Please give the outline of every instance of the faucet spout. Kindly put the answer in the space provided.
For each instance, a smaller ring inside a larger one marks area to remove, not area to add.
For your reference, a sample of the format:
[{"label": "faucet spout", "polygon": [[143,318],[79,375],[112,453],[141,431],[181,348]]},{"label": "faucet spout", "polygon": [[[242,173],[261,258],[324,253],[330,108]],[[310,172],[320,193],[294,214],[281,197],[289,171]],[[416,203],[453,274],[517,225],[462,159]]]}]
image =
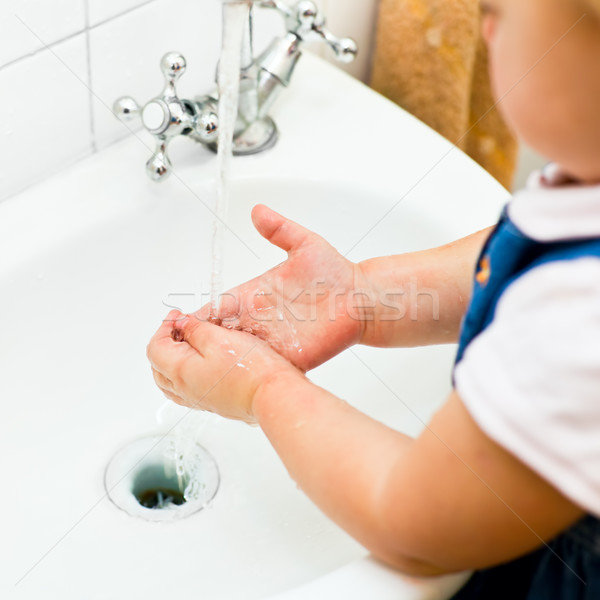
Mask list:
[{"label": "faucet spout", "polygon": [[[265,144],[275,143],[276,131],[272,122],[267,123],[266,128],[254,124],[259,123],[258,71],[253,50],[253,8],[254,2],[250,0],[226,0],[223,4],[223,43],[221,65],[223,61],[223,57],[228,49],[227,44],[233,44],[231,36],[234,32],[238,35],[241,27],[243,37],[234,41],[240,49],[238,106],[234,142],[234,153],[239,154],[253,153],[264,149],[262,139],[258,144],[253,133],[247,141],[246,131],[251,127],[255,129],[261,129],[260,137],[264,139]],[[239,19],[244,19],[244,25],[240,27]]]},{"label": "faucet spout", "polygon": [[[233,71],[239,68],[239,95],[233,142],[233,153],[237,155],[255,154],[273,146],[278,138],[277,127],[268,113],[280,92],[288,86],[301,53],[304,42],[311,39],[321,40],[331,48],[340,62],[351,62],[357,53],[356,43],[349,38],[336,38],[325,26],[325,21],[313,0],[295,0],[295,4],[289,5],[282,0],[221,0],[223,12],[223,39],[231,53],[240,53],[239,67],[236,59]],[[164,181],[172,170],[166,147],[176,137],[186,137],[217,150],[221,97],[214,93],[189,99],[178,98],[175,83],[186,70],[186,61],[180,53],[170,52],[164,55],[161,64],[164,80],[163,91],[144,105],[140,105],[131,97],[121,97],[115,102],[113,110],[122,121],[139,117],[147,131],[155,138],[156,150],[147,164],[148,173],[154,181]],[[253,11],[255,7],[274,10],[283,17],[288,32],[282,37],[278,37],[256,58],[253,51]],[[232,73],[223,79],[237,76]],[[230,34],[233,41],[226,41]]]},{"label": "faucet spout", "polygon": [[246,26],[244,29],[241,53],[241,69],[244,70],[248,69],[254,61],[253,42],[253,8],[252,3],[249,3],[249,14]]},{"label": "faucet spout", "polygon": [[241,66],[242,70],[246,69],[251,66],[254,60],[253,49],[253,10],[254,0],[222,0],[223,6],[223,24],[225,24],[227,7],[229,5],[245,5],[248,7],[249,15],[247,25],[244,30],[241,54]]}]

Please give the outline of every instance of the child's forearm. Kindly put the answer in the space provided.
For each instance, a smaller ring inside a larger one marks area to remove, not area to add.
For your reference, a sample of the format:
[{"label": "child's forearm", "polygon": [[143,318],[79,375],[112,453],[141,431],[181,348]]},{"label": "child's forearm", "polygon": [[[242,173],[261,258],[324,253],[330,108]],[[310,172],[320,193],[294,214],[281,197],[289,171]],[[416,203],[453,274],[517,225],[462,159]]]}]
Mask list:
[{"label": "child's forearm", "polygon": [[489,567],[528,553],[570,526],[583,516],[584,511],[508,451],[485,435],[473,419],[457,394],[453,393],[415,440],[378,423],[312,383],[301,374],[282,371],[260,383],[253,397],[252,412],[299,487],[333,520],[380,559],[408,574],[424,576]]},{"label": "child's forearm", "polygon": [[477,258],[490,232],[486,229],[460,240],[439,248],[403,255],[378,258],[362,262],[359,266],[369,291],[365,296],[364,322],[361,344],[383,347],[402,346],[406,347],[457,342],[461,321],[471,296],[473,274]]},{"label": "child's forearm", "polygon": [[379,558],[407,571],[424,575],[439,574],[435,568],[397,555],[393,550],[396,540],[392,539],[388,519],[382,508],[389,478],[398,459],[413,443],[412,439],[368,417],[333,395],[302,377],[291,378],[284,376],[266,381],[255,395],[253,407],[258,422],[284,463],[290,475],[300,487],[328,516]]}]

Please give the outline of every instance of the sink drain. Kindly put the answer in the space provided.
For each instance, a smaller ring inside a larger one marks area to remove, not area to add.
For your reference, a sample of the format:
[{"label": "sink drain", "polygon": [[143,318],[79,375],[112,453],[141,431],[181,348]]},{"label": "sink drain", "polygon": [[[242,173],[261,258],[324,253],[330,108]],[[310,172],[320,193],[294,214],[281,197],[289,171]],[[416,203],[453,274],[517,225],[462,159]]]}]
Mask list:
[{"label": "sink drain", "polygon": [[178,506],[184,504],[186,500],[182,491],[163,488],[145,490],[138,495],[135,495],[139,503],[144,507],[153,509],[157,508],[159,509],[168,508],[172,505]]},{"label": "sink drain", "polygon": [[110,499],[116,506],[130,515],[150,521],[166,521],[184,518],[201,510],[209,504],[217,492],[220,480],[218,468],[212,456],[201,446],[194,442],[184,441],[172,436],[152,436],[136,440],[118,451],[113,457],[106,468],[104,480],[105,489]]}]

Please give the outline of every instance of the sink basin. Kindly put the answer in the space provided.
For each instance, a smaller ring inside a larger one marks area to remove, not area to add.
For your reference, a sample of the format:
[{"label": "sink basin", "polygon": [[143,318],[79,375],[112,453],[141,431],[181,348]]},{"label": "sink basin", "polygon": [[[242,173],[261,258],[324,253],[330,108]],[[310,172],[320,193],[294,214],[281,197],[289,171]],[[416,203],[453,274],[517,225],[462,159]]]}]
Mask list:
[{"label": "sink basin", "polygon": [[[103,472],[112,454],[127,441],[157,431],[155,412],[165,401],[153,383],[145,356],[146,343],[171,305],[190,311],[208,298],[216,156],[197,145],[173,142],[171,154],[176,174],[161,186],[149,182],[143,173],[150,139],[132,136],[0,205],[0,330],[0,394],[5,409],[0,428],[5,488],[0,504],[4,520],[0,557],[3,597],[81,599],[188,597],[241,599],[319,597],[370,598],[422,599],[447,598],[464,579],[464,575],[425,581],[401,576],[369,559],[367,551],[333,524],[298,490],[260,430],[210,416],[203,422],[202,445],[215,457],[221,476],[220,489],[209,507],[183,520],[160,524],[135,519],[118,510],[104,495]],[[263,154],[235,159],[225,269],[227,286],[257,275],[282,260],[285,254],[263,241],[250,224],[250,209],[260,201],[321,234],[352,260],[422,249],[450,241],[493,223],[509,194],[467,157],[414,118],[328,64],[307,54],[298,66],[296,78],[274,112],[282,136],[276,148]],[[405,350],[352,349],[311,373],[313,379],[371,415],[407,433],[417,434],[448,393],[454,346]]]}]

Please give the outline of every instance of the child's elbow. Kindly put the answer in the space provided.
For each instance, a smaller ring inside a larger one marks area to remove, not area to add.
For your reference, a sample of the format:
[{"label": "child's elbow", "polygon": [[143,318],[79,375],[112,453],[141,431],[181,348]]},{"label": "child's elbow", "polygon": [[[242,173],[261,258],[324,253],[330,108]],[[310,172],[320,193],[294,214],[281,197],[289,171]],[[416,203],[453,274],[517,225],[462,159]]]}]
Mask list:
[{"label": "child's elbow", "polygon": [[445,575],[456,572],[456,571],[433,564],[411,556],[397,553],[384,552],[373,550],[372,553],[375,558],[384,563],[390,566],[396,570],[406,575],[417,577],[435,577]]}]

